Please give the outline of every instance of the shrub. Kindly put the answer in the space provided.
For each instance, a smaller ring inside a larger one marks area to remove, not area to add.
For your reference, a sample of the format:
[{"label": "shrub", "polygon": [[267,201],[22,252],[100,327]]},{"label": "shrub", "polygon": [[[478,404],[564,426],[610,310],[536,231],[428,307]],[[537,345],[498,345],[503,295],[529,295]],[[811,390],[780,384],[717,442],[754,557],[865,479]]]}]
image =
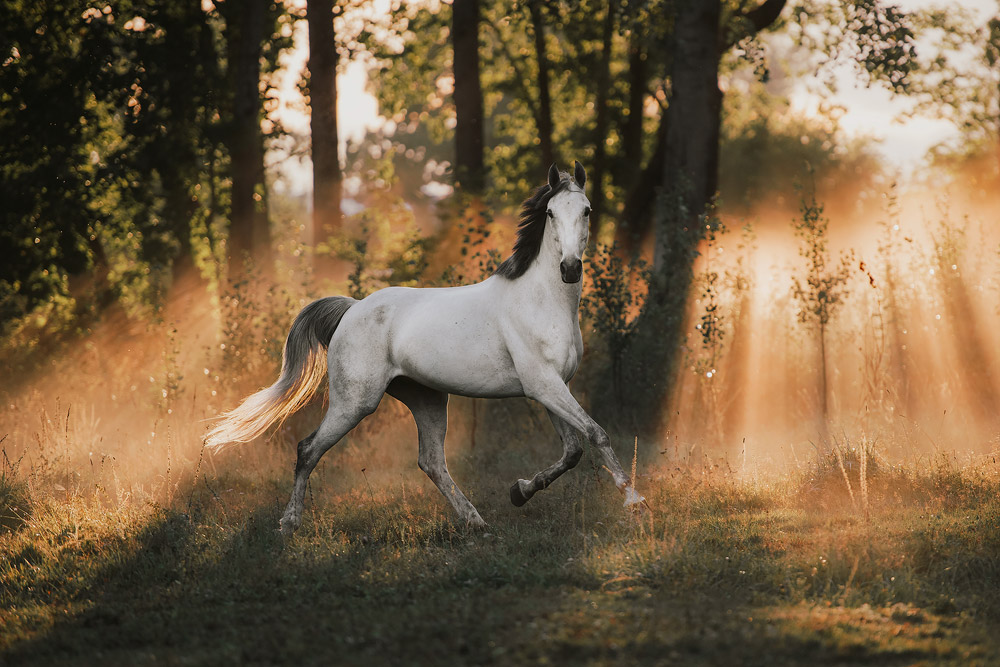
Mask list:
[{"label": "shrub", "polygon": [[31,501],[27,483],[17,475],[18,462],[11,463],[3,451],[3,467],[0,471],[0,534],[17,531],[24,526],[31,513]]}]

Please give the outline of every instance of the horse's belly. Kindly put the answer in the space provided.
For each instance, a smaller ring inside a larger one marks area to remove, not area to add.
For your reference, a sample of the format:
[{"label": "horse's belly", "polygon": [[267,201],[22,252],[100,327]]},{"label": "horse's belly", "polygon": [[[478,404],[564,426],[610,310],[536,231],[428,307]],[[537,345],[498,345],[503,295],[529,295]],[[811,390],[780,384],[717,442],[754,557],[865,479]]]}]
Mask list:
[{"label": "horse's belly", "polygon": [[436,354],[426,354],[418,358],[410,355],[399,364],[402,374],[427,386],[449,393],[474,397],[492,398],[522,396],[523,390],[520,380],[511,363],[500,355],[464,353],[454,349],[442,349]]},{"label": "horse's belly", "polygon": [[431,373],[407,372],[405,375],[427,386],[447,393],[477,398],[503,398],[523,396],[524,392],[519,379],[515,376],[504,377],[468,374],[458,375],[436,372]]},{"label": "horse's belly", "polygon": [[477,397],[506,397],[523,395],[522,385],[509,354],[498,332],[490,327],[478,327],[468,321],[440,318],[435,321],[411,322],[399,328],[392,344],[392,355],[396,366],[402,374],[430,387],[453,394]]}]

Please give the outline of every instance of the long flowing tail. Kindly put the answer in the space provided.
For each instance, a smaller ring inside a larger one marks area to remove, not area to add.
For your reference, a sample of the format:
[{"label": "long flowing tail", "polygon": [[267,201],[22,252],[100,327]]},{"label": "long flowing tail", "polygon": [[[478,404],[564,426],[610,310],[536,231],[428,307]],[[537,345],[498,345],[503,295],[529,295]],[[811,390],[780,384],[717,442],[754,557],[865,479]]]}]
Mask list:
[{"label": "long flowing tail", "polygon": [[325,351],[344,314],[357,301],[353,298],[336,296],[319,299],[306,306],[294,320],[284,346],[282,369],[278,380],[272,385],[246,398],[238,407],[224,414],[219,422],[206,434],[205,443],[208,448],[218,449],[227,444],[248,442],[262,435],[271,425],[281,422],[308,402],[323,380],[327,368]]}]

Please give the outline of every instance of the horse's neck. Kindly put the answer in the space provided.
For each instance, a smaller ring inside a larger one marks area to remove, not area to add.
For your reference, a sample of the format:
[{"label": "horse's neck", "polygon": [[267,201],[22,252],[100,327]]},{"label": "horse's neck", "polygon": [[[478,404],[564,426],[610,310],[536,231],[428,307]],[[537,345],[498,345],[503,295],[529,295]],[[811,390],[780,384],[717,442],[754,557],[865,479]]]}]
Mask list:
[{"label": "horse's neck", "polygon": [[582,291],[582,281],[574,284],[563,283],[558,263],[540,254],[525,273],[511,284],[512,293],[526,305],[569,313],[576,318],[579,308]]}]

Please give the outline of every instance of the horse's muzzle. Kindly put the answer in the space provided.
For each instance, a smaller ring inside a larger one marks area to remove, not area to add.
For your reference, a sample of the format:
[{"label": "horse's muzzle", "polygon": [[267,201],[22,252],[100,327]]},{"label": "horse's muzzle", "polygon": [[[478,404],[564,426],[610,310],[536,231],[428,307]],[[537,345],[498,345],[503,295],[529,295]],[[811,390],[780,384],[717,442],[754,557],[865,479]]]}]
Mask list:
[{"label": "horse's muzzle", "polygon": [[560,262],[560,269],[563,283],[576,283],[580,281],[582,276],[582,260],[578,259],[572,260],[564,260]]}]

